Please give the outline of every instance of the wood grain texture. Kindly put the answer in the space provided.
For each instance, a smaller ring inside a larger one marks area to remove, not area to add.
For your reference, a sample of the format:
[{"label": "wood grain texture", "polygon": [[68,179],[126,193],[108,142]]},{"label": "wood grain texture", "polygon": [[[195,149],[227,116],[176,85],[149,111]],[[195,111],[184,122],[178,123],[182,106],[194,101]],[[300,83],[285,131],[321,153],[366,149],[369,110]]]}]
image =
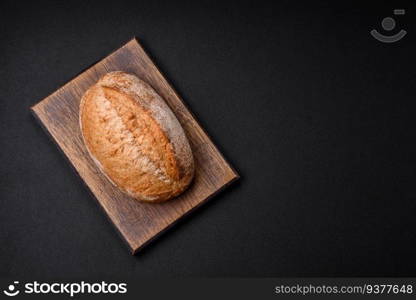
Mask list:
[{"label": "wood grain texture", "polygon": [[[69,160],[94,195],[105,212],[127,243],[133,254],[180,218],[207,200],[226,186],[238,178],[238,174],[224,158],[180,98],[145,52],[135,38],[116,51],[82,73],[49,96],[31,108],[33,113]],[[140,202],[122,193],[117,187],[113,186],[99,170],[89,156],[82,139],[78,121],[80,100],[85,91],[106,73],[119,70],[132,73],[151,85],[159,95],[161,95],[175,114],[185,131],[194,154],[196,171],[194,181],[186,192],[174,199],[165,203],[157,204]]]}]

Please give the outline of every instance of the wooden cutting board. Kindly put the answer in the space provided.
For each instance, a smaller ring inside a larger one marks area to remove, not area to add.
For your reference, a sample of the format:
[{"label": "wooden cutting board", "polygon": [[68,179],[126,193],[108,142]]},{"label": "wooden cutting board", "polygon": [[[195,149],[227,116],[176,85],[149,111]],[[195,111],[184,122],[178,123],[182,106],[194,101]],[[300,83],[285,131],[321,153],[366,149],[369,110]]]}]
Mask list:
[{"label": "wooden cutting board", "polygon": [[[105,212],[127,243],[133,254],[180,218],[210,198],[239,177],[236,171],[230,166],[204,131],[195,118],[143,49],[135,38],[123,46],[76,77],[49,96],[32,107],[32,111],[37,118],[59,147],[92,192]],[[160,204],[142,203],[124,194],[116,187],[112,185],[98,169],[87,153],[86,149],[81,136],[78,117],[80,100],[84,92],[104,74],[117,70],[126,71],[134,74],[148,83],[162,96],[175,114],[185,130],[194,154],[196,169],[194,181],[190,188],[180,196],[170,201]]]}]

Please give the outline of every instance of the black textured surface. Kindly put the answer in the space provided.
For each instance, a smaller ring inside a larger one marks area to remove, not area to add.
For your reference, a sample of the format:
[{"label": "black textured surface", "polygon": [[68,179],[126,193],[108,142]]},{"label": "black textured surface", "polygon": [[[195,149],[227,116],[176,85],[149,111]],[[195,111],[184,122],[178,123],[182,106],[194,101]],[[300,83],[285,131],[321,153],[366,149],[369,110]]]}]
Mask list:
[{"label": "black textured surface", "polygon": [[[416,274],[415,244],[416,179],[415,58],[415,10],[406,5],[406,16],[396,16],[397,26],[408,30],[408,36],[396,44],[381,44],[368,35],[371,28],[379,28],[382,17],[391,16],[393,8],[401,8],[400,3],[364,8],[361,4],[349,7],[336,7],[320,3],[263,2],[241,3],[138,1],[103,4],[99,1],[65,2],[32,2],[2,1],[0,5],[0,142],[0,277],[70,278],[85,277],[280,276],[408,276]],[[45,97],[85,68],[134,36],[138,37],[225,155],[242,176],[241,180],[167,233],[136,257],[131,256],[82,183],[30,114],[29,107]]]}]

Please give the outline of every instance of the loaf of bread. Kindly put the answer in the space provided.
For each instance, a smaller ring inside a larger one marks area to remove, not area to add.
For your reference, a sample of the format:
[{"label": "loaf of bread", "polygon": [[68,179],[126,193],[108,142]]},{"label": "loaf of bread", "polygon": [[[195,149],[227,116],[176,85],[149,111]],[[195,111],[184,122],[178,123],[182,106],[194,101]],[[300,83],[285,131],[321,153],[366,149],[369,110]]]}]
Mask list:
[{"label": "loaf of bread", "polygon": [[183,129],[175,116],[163,99],[146,83],[134,75],[118,71],[106,74],[94,85],[88,89],[81,99],[79,120],[82,134],[86,147],[91,157],[98,167],[113,184],[129,195],[139,200],[151,202],[158,202],[167,200],[180,194],[189,186],[194,174],[194,161],[190,146]]}]

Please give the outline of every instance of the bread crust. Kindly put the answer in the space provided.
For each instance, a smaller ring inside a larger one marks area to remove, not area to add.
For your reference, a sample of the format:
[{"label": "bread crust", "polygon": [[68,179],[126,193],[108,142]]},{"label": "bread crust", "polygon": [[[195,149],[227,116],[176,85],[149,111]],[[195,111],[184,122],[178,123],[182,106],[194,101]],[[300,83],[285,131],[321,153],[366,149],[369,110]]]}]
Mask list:
[{"label": "bread crust", "polygon": [[82,136],[87,149],[91,157],[98,167],[113,184],[129,195],[141,201],[156,202],[165,201],[182,193],[190,184],[194,175],[194,161],[191,149],[183,129],[177,119],[164,100],[146,83],[135,76],[121,71],[107,73],[94,85],[87,90],[81,99],[79,118]]}]

